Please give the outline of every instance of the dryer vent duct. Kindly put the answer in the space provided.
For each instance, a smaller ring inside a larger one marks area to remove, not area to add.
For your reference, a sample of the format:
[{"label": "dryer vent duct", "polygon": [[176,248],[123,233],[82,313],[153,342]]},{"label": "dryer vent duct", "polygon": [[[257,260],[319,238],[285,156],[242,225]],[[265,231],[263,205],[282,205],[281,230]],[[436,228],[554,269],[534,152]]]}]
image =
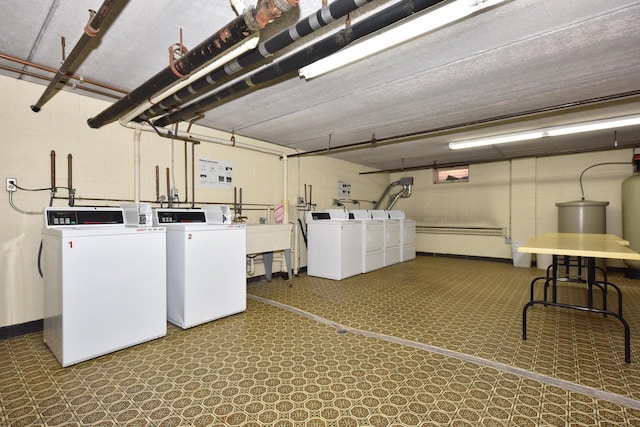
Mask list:
[{"label": "dryer vent duct", "polygon": [[[391,183],[386,189],[376,204],[373,209],[375,210],[382,209],[387,210],[391,209],[400,198],[406,198],[410,197],[412,193],[413,177],[404,177],[399,180]],[[389,195],[393,189],[398,186],[402,186],[402,189],[397,192],[397,193]],[[382,206],[387,196],[388,196],[388,200],[386,206],[382,208]]]}]

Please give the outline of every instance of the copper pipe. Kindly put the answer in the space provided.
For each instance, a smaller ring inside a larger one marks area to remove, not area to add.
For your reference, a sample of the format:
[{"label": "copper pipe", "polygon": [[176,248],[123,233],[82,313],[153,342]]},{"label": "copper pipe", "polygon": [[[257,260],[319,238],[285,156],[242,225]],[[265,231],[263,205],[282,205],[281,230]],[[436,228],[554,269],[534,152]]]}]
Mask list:
[{"label": "copper pipe", "polygon": [[62,61],[64,62],[66,58],[66,54],[65,50],[66,44],[66,40],[64,36],[61,36],[61,45],[62,57]]},{"label": "copper pipe", "polygon": [[72,181],[72,154],[69,153],[67,157],[68,163],[68,184],[67,186],[69,190],[73,188]]},{"label": "copper pipe", "polygon": [[200,144],[200,142],[198,141],[194,141],[191,146],[192,148],[192,156],[191,160],[192,168],[192,207],[196,206],[195,205],[195,145]]},{"label": "copper pipe", "polygon": [[155,183],[156,197],[156,201],[159,201],[160,197],[159,177],[159,167],[157,164],[155,167]]},{"label": "copper pipe", "polygon": [[71,52],[36,103],[31,106],[32,111],[39,112],[42,106],[56,94],[58,90],[58,84],[64,82],[69,78],[66,74],[73,71],[73,68],[77,66],[76,62],[82,59],[82,54],[93,38],[98,32],[102,24],[108,19],[110,14],[114,13],[118,13],[117,3],[124,4],[121,0],[105,0],[101,6],[97,13],[92,13],[89,21],[85,27],[85,31]]},{"label": "copper pipe", "polygon": [[[92,93],[98,94],[102,96],[118,99],[120,98],[119,96],[80,85],[76,85],[75,83],[64,82],[66,83],[61,83],[68,87],[75,89],[86,91]],[[14,72],[21,75],[25,75],[36,78],[48,81],[51,81],[51,78],[30,71],[22,70],[0,64],[0,69],[9,71]]]},{"label": "copper pipe", "polygon": [[171,207],[172,207],[172,199],[170,191],[170,169],[168,168],[166,168],[166,178],[167,190],[168,206]]},{"label": "copper pipe", "polygon": [[[26,66],[53,73],[58,72],[53,68],[28,61],[24,60],[0,53],[0,58]],[[83,79],[79,76],[75,74],[70,74],[69,77],[78,81],[82,80],[86,83],[126,95],[128,93],[126,90],[113,86],[85,78]],[[17,73],[21,73],[44,79],[51,81],[51,77],[46,77],[35,74],[31,74],[27,71],[15,69]],[[8,67],[4,68],[11,71],[15,70]]]},{"label": "copper pipe", "polygon": [[56,178],[55,161],[56,155],[55,150],[51,150],[50,155],[50,165],[51,181],[51,185],[52,191],[56,192]]},{"label": "copper pipe", "polygon": [[185,185],[184,194],[185,192],[184,198],[184,202],[188,202],[188,144],[185,140],[184,145],[184,181]]},{"label": "copper pipe", "polygon": [[69,152],[67,159],[68,159],[68,182],[67,186],[68,194],[68,202],[69,206],[74,206],[75,202],[75,190],[73,189],[72,180],[72,156]]}]

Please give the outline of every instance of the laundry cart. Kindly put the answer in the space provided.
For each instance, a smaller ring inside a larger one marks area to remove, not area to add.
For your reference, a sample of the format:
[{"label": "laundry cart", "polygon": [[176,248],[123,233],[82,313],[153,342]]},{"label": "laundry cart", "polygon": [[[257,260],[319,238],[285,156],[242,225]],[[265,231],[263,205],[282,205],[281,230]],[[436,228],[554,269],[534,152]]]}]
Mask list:
[{"label": "laundry cart", "polygon": [[307,212],[306,216],[308,245],[307,252],[307,275],[337,280],[357,275],[362,272],[362,227],[360,221],[349,220],[347,212],[343,210],[328,210],[324,212]]},{"label": "laundry cart", "polygon": [[153,209],[153,222],[167,228],[167,317],[170,322],[184,329],[190,328],[217,319],[246,311],[246,224],[232,223],[229,206],[208,206],[202,209]]},{"label": "laundry cart", "polygon": [[44,319],[43,336],[46,343],[63,367],[71,365],[166,335],[166,308],[165,229],[161,227],[125,227],[122,209],[117,208],[45,208],[42,253]]}]

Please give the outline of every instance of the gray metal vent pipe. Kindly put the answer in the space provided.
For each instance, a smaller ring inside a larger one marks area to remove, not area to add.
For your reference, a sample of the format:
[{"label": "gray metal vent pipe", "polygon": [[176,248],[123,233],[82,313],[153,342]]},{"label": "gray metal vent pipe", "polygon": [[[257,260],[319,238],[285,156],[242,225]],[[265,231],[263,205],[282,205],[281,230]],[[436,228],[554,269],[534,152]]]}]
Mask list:
[{"label": "gray metal vent pipe", "polygon": [[97,12],[89,20],[81,37],[61,66],[37,102],[31,106],[32,111],[39,112],[42,106],[52,98],[59,89],[58,84],[65,84],[70,77],[68,74],[74,71],[72,68],[76,63],[94,37],[98,34],[101,26],[112,13],[116,13],[121,8],[115,9],[116,4],[120,3],[119,7],[127,1],[117,0],[105,0]]},{"label": "gray metal vent pipe", "polygon": [[387,196],[391,191],[394,187],[399,186],[403,187],[399,192],[389,197],[389,201],[384,209],[387,210],[391,209],[400,198],[406,198],[410,197],[412,193],[413,177],[404,177],[399,180],[391,183],[387,187],[378,201],[373,208],[375,210],[379,209]]},{"label": "gray metal vent pipe", "polygon": [[205,65],[221,53],[229,49],[241,41],[262,28],[278,17],[298,4],[298,0],[258,0],[257,6],[249,8],[240,16],[235,19],[194,48],[176,62],[174,67],[178,74],[174,72],[170,66],[161,71],[102,112],[87,121],[88,125],[93,128],[99,128],[118,119],[130,112],[138,105],[182,78]]},{"label": "gray metal vent pipe", "polygon": [[282,59],[252,73],[245,78],[194,102],[174,112],[164,116],[153,122],[157,126],[164,126],[193,118],[200,114],[213,108],[222,101],[261,84],[275,80],[291,72],[317,61],[334,53],[347,46],[354,41],[434,5],[442,2],[445,0],[404,0],[390,6],[375,14],[311,45],[297,53]]},{"label": "gray metal vent pipe", "polygon": [[198,97],[211,90],[213,84],[219,84],[222,80],[255,63],[289,46],[298,40],[333,22],[337,19],[346,15],[372,0],[334,0],[333,2],[319,10],[315,14],[311,15],[263,42],[255,49],[242,55],[236,59],[210,73],[142,113],[135,121],[144,121],[165,113]]}]

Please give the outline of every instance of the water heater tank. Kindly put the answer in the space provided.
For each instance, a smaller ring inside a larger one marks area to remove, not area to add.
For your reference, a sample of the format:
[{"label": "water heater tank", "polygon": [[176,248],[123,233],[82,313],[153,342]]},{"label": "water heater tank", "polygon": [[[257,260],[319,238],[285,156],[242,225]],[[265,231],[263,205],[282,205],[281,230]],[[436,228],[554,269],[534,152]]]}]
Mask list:
[{"label": "water heater tank", "polygon": [[558,232],[565,233],[583,233],[606,234],[606,207],[610,202],[580,200],[561,203],[556,203],[558,210]]},{"label": "water heater tank", "polygon": [[[635,251],[640,252],[640,222],[637,217],[640,213],[640,173],[637,173],[632,176],[625,179],[622,184],[621,188],[622,194],[622,222],[623,238],[630,242],[629,247]],[[625,276],[631,278],[640,279],[640,261],[624,260],[628,267]]]}]

